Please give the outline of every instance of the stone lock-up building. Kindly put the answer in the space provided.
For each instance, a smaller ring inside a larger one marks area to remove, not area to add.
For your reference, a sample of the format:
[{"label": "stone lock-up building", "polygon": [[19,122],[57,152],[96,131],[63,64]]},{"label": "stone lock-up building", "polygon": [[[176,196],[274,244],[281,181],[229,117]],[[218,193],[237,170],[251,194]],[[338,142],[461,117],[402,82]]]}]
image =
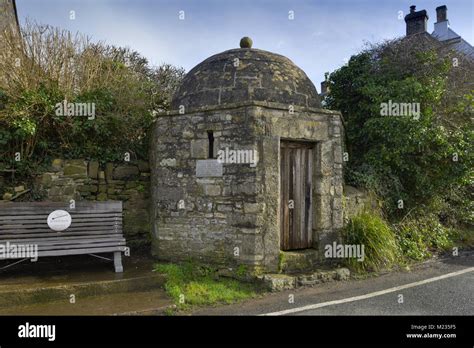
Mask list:
[{"label": "stone lock-up building", "polygon": [[153,252],[161,260],[177,261],[192,258],[207,262],[229,266],[243,264],[255,270],[270,272],[278,270],[281,251],[294,250],[323,250],[324,246],[338,239],[338,231],[343,225],[342,202],[342,126],[340,113],[322,109],[316,89],[305,73],[286,57],[274,53],[252,48],[250,39],[243,38],[239,49],[232,49],[212,56],[196,66],[186,75],[172,102],[172,111],[161,114],[157,118],[151,143]]}]

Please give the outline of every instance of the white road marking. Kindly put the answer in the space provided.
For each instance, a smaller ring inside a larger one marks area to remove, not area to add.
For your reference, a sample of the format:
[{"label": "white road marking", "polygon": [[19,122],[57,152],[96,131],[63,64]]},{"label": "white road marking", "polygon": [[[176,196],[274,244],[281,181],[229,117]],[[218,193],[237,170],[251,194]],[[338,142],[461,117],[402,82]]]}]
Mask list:
[{"label": "white road marking", "polygon": [[459,271],[450,273],[435,277],[416,282],[411,283],[387,289],[358,296],[337,300],[314,304],[280,311],[263,314],[260,316],[277,316],[301,312],[339,304],[362,300],[394,292],[401,290],[410,288],[426,284],[440,280],[464,274],[470,272],[474,271],[474,267],[470,267]]}]

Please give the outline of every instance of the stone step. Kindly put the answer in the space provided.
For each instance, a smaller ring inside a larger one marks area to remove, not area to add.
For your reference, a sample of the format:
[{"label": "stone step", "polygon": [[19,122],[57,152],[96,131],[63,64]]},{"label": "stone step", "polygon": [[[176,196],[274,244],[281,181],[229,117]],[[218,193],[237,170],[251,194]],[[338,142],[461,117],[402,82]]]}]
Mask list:
[{"label": "stone step", "polygon": [[303,272],[314,270],[316,265],[319,263],[319,252],[315,249],[305,249],[307,250],[293,251],[280,251],[280,261],[279,268],[280,272],[287,274]]},{"label": "stone step", "polygon": [[12,307],[39,304],[57,301],[64,301],[69,303],[72,294],[77,299],[82,298],[123,293],[128,293],[139,292],[149,290],[160,289],[164,285],[165,279],[164,275],[150,272],[150,274],[139,276],[120,279],[62,283],[56,284],[43,284],[39,283],[27,284],[8,284],[0,285],[0,310]]},{"label": "stone step", "polygon": [[286,274],[267,274],[263,275],[262,280],[267,289],[271,291],[279,291],[293,289],[299,287],[310,286],[314,286],[318,284],[338,280],[348,280],[350,277],[350,271],[346,268],[336,268],[338,269],[326,270],[318,270],[308,273]]},{"label": "stone step", "polygon": [[160,289],[155,290],[141,291],[129,293],[117,293],[105,295],[84,297],[76,296],[76,302],[71,304],[68,298],[44,303],[36,303],[28,305],[22,305],[5,308],[0,308],[0,315],[162,315],[166,314],[166,310],[174,307],[171,299]]}]

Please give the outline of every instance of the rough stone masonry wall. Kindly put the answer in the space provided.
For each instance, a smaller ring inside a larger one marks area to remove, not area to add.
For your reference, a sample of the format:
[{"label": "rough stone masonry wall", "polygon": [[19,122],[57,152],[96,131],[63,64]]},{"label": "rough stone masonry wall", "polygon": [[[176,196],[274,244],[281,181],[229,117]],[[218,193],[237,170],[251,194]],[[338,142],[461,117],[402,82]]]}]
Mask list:
[{"label": "rough stone masonry wall", "polygon": [[[246,107],[241,109],[198,112],[182,115],[161,116],[157,119],[151,152],[153,212],[153,252],[158,258],[166,260],[181,260],[189,258],[195,258],[205,262],[220,263],[228,265],[237,264],[258,265],[263,259],[262,235],[259,228],[262,224],[261,217],[258,213],[263,210],[262,203],[257,201],[258,193],[264,189],[256,177],[256,169],[244,164],[223,164],[223,177],[196,178],[196,161],[208,158],[209,143],[207,131],[213,131],[215,153],[220,149],[255,149],[256,139]],[[185,206],[178,207],[181,199]]]},{"label": "rough stone masonry wall", "polygon": [[344,209],[344,222],[348,223],[350,219],[366,211],[372,212],[381,210],[379,203],[374,195],[369,193],[368,191],[360,188],[356,188],[345,184],[344,189],[344,197],[343,201]]},{"label": "rough stone masonry wall", "polygon": [[[158,118],[151,148],[152,188],[153,253],[161,259],[173,261],[194,258],[215,263],[230,264],[245,264],[268,271],[277,271],[280,251],[280,162],[279,158],[280,140],[287,139],[315,142],[314,186],[313,197],[314,207],[313,230],[316,250],[338,239],[338,230],[343,226],[342,211],[342,129],[340,114],[319,109],[309,110],[296,108],[294,115],[288,115],[287,106],[254,103],[250,105],[229,105],[225,108],[208,108],[202,111],[194,111],[184,115],[170,114]],[[196,178],[196,160],[208,158],[208,130],[214,131],[215,149],[256,149],[259,154],[259,162],[256,168],[240,164],[224,164],[222,177]],[[236,246],[239,254],[235,255]],[[180,201],[185,204],[180,207]]]},{"label": "rough stone masonry wall", "polygon": [[265,261],[267,269],[275,268],[278,259],[280,247],[280,219],[279,215],[280,203],[280,157],[279,152],[281,140],[305,141],[314,142],[313,195],[313,248],[320,251],[327,245],[339,239],[339,231],[343,226],[343,204],[342,199],[343,189],[342,126],[341,117],[338,112],[320,109],[295,107],[294,114],[289,115],[286,105],[271,103],[253,107],[249,111],[255,118],[256,133],[261,141],[262,158],[259,167],[259,175],[266,184],[261,199],[267,204],[264,217],[266,229],[264,233]]},{"label": "rough stone masonry wall", "polygon": [[7,26],[16,26],[16,17],[12,0],[0,0],[0,30],[4,30]]},{"label": "rough stone masonry wall", "polygon": [[123,201],[123,232],[132,251],[137,250],[143,251],[150,247],[149,196],[149,188],[150,176],[148,162],[142,161],[135,163],[107,163],[101,167],[98,161],[87,161],[80,159],[67,160],[54,159],[48,172],[43,173],[37,180],[37,185],[46,194],[46,199],[51,201],[88,200],[96,201],[119,200]]}]

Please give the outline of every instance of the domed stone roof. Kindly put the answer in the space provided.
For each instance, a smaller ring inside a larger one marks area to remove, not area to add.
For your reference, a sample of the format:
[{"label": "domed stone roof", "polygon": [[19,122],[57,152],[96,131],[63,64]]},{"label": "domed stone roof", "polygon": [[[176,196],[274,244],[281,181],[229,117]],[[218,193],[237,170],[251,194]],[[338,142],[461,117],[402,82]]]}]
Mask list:
[{"label": "domed stone roof", "polygon": [[177,110],[181,104],[190,109],[199,107],[214,106],[235,103],[254,101],[265,101],[305,107],[321,107],[320,100],[315,87],[306,74],[289,59],[281,55],[262,50],[250,48],[251,40],[245,37],[243,48],[228,50],[210,57],[196,66],[185,76],[181,85],[172,101],[172,108]]}]

